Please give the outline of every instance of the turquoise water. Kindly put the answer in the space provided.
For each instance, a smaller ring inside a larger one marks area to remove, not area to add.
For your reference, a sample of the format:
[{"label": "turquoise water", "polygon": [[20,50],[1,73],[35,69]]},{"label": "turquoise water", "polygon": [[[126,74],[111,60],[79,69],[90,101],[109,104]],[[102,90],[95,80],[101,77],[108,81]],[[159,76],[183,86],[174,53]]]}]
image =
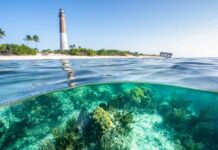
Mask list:
[{"label": "turquoise water", "polygon": [[182,86],[213,91],[218,91],[218,58],[184,58],[162,59],[154,58],[146,59],[132,58],[130,59],[92,59],[70,60],[69,61],[70,66],[75,70],[75,78],[68,81],[66,72],[62,68],[62,62],[59,60],[37,60],[15,61],[0,61],[0,103],[3,103],[20,99],[32,95],[34,95],[68,87],[68,82],[76,83],[77,85],[92,83],[130,81],[160,83]]},{"label": "turquoise water", "polygon": [[217,125],[218,117],[218,93],[166,85],[145,83],[122,82],[120,83],[109,83],[85,85],[32,97],[21,100],[9,105],[3,105],[0,109],[0,149],[39,149],[43,150],[48,149],[102,149],[106,150],[113,149],[142,150],[146,149],[157,150],[178,150],[187,149],[194,150],[198,149],[201,150],[205,149],[214,150],[218,149],[218,129]]}]

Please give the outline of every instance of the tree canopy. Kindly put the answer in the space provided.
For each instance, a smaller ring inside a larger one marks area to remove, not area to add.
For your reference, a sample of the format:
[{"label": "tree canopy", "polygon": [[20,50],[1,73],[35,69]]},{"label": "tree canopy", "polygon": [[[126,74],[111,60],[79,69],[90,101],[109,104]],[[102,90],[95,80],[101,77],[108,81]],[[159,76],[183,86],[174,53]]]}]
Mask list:
[{"label": "tree canopy", "polygon": [[5,35],[5,31],[3,31],[0,27],[0,39],[4,37]]},{"label": "tree canopy", "polygon": [[0,45],[0,55],[36,55],[38,51],[35,49],[29,47],[23,44],[22,45],[12,44],[4,44]]},{"label": "tree canopy", "polygon": [[46,49],[47,50],[40,51],[43,53],[50,53],[63,54],[77,56],[126,56],[130,55],[135,56],[139,56],[144,55],[137,52],[132,52],[125,50],[127,51],[118,50],[108,49],[104,49],[96,50],[88,48],[83,48],[80,46],[76,47],[75,44],[68,46],[71,48],[68,50],[54,50],[54,51]]},{"label": "tree canopy", "polygon": [[39,36],[37,35],[33,35],[32,39],[33,39],[34,42],[39,43],[40,41]]}]

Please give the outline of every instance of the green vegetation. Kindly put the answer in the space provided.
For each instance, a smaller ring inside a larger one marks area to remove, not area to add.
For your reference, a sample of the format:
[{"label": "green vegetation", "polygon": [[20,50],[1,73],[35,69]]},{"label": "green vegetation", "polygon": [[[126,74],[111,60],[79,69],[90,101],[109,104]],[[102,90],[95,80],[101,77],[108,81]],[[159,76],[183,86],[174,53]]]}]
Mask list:
[{"label": "green vegetation", "polygon": [[32,42],[32,36],[30,35],[26,35],[26,38],[25,36],[24,41],[28,42],[27,43],[28,45],[31,40]]},{"label": "green vegetation", "polygon": [[38,51],[35,49],[33,49],[23,44],[22,45],[12,44],[4,44],[0,45],[0,55],[36,55]]},{"label": "green vegetation", "polygon": [[27,36],[23,39],[27,42],[28,46],[30,41],[31,43],[32,41],[34,42],[36,43],[34,44],[39,43],[40,40],[38,35],[32,35],[34,36],[29,35],[25,35]]},{"label": "green vegetation", "polygon": [[[0,55],[36,55],[38,51],[36,48],[34,49],[27,46],[23,44],[22,45],[14,44],[1,44],[0,47]],[[39,36],[35,35],[34,36],[28,35],[27,34],[24,40],[29,44],[29,42],[33,41],[36,43],[34,44],[39,43],[40,39],[39,40]],[[0,38],[3,38],[5,36],[5,32],[0,28]]]},{"label": "green vegetation", "polygon": [[[77,47],[75,44],[69,46],[70,49],[68,50],[54,50],[46,49],[41,51],[41,53],[46,55],[50,53],[60,54],[78,56],[129,56],[127,55],[136,56],[144,56],[144,54],[136,52],[134,52],[112,49],[102,49],[96,50],[88,48],[83,48],[80,46]],[[38,52],[33,49],[30,48],[22,44],[23,45],[11,44],[4,44],[0,45],[0,55],[34,55]],[[22,40],[26,41],[28,46],[29,46],[30,41],[35,43],[35,47],[37,47],[37,43],[41,42],[40,41],[40,39],[38,35],[26,35],[24,39]],[[0,27],[0,39],[4,37],[5,37],[5,33]],[[158,56],[153,54],[154,55],[145,55],[148,56]]]},{"label": "green vegetation", "polygon": [[[143,54],[136,52],[124,51],[120,50],[108,49],[110,50],[104,49],[96,50],[88,48],[83,48],[80,46],[76,47],[76,45],[75,44],[68,46],[71,48],[68,50],[54,50],[46,49],[41,51],[41,53],[46,55],[50,53],[60,54],[78,56],[129,56],[127,55],[136,56],[141,56],[145,54]],[[34,55],[38,52],[37,51],[22,44],[23,45],[11,44],[3,44],[1,45],[0,46],[0,55]],[[30,42],[34,42],[35,43],[35,47],[37,47],[37,43],[41,42],[40,41],[40,39],[38,35],[32,35],[34,36],[28,35],[26,35],[24,39],[27,43],[28,46]],[[0,28],[0,39],[4,37],[5,36],[5,32]]]},{"label": "green vegetation", "polygon": [[88,48],[83,48],[80,46],[76,47],[75,43],[74,45],[70,45],[69,48],[71,49],[67,50],[49,50],[47,49],[40,51],[45,54],[52,53],[61,54],[77,56],[126,56],[130,55],[137,56],[142,56],[143,54],[136,52],[125,51],[117,50],[111,50],[113,49],[108,50],[104,49],[96,50]]},{"label": "green vegetation", "polygon": [[104,49],[96,50],[85,48],[78,47],[77,49],[75,46],[73,47],[69,50],[69,54],[72,55],[88,56],[97,56],[95,55],[102,56],[123,56],[132,55],[137,56],[142,55],[142,54],[130,52],[130,51],[113,50],[108,50]]},{"label": "green vegetation", "polygon": [[35,46],[37,42],[38,44],[40,41],[39,36],[37,35],[33,35],[33,37],[32,38],[35,43]]},{"label": "green vegetation", "polygon": [[0,27],[0,38],[1,40],[4,36],[5,38],[5,33]]}]

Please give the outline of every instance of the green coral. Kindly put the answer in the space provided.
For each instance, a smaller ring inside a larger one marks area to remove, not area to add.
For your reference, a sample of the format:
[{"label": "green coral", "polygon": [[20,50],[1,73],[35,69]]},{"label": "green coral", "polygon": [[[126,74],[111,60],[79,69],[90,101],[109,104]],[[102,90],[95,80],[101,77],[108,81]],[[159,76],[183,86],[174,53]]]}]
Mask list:
[{"label": "green coral", "polygon": [[131,102],[135,104],[140,104],[141,103],[143,98],[145,95],[144,90],[141,88],[135,87],[137,88],[135,88],[128,92],[130,93],[128,94]]},{"label": "green coral", "polygon": [[40,150],[45,150],[49,149],[53,150],[78,150],[83,149],[85,144],[83,139],[81,134],[80,136],[78,129],[77,131],[76,119],[74,118],[72,118],[67,121],[65,126],[56,128],[55,127],[52,131],[53,139],[45,140],[40,146]]},{"label": "green coral", "polygon": [[102,108],[100,107],[98,107],[98,108],[94,110],[92,114],[92,118],[97,126],[99,126],[100,130],[103,132],[105,132],[111,129],[113,125],[112,119],[109,113]]},{"label": "green coral", "polygon": [[152,95],[151,90],[143,87],[136,87],[128,91],[126,91],[118,95],[113,99],[109,101],[109,108],[112,107],[121,109],[125,108],[131,110],[135,109],[136,108],[142,108],[146,110],[148,112],[154,112],[155,108],[155,104],[156,105],[154,100],[152,97]]}]

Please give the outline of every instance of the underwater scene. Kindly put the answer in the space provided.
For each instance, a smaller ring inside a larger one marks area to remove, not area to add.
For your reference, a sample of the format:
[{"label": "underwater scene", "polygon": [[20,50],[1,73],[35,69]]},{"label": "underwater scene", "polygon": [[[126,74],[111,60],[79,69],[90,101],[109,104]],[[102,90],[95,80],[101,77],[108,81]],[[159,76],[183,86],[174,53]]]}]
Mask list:
[{"label": "underwater scene", "polygon": [[121,83],[111,83],[93,84],[85,85],[53,92],[28,98],[9,104],[5,104],[0,107],[0,149],[15,150],[112,150],[218,150],[218,93],[166,85],[146,83],[123,82]]}]

